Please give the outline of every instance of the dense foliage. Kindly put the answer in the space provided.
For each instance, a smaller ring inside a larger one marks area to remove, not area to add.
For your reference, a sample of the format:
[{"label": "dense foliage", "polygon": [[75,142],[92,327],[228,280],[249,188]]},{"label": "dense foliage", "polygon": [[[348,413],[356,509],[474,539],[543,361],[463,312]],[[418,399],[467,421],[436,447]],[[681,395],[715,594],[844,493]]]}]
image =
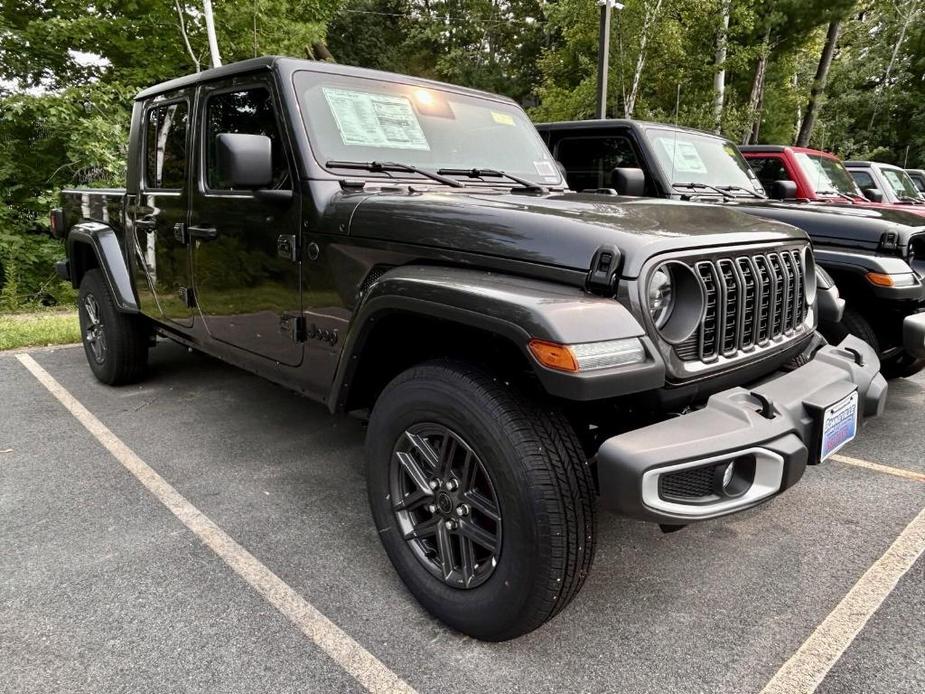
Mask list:
[{"label": "dense foliage", "polygon": [[[925,12],[921,0],[626,0],[624,10],[614,12],[607,114],[677,122],[709,129],[718,127],[733,139],[793,143],[806,111],[827,33],[837,36],[831,69],[817,88],[816,116],[809,144],[855,158],[872,157],[910,166],[925,165]],[[62,254],[58,243],[47,237],[45,220],[59,188],[70,185],[121,185],[131,96],[144,85],[207,67],[208,53],[200,0],[0,0],[0,305],[0,309],[71,300],[71,291],[54,277],[50,262]],[[261,54],[306,55],[313,43],[324,40],[339,62],[436,78],[506,94],[526,105],[537,120],[590,117],[594,114],[599,8],[595,0],[213,0],[220,49],[226,62]],[[716,74],[721,73],[722,99],[717,102]],[[725,44],[725,58],[718,62],[718,41]]]}]

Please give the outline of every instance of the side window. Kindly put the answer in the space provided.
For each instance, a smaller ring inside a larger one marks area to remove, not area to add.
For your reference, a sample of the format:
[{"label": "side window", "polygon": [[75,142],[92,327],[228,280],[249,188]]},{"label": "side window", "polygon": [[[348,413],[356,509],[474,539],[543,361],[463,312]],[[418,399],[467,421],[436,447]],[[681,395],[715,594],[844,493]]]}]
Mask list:
[{"label": "side window", "polygon": [[759,180],[764,188],[769,192],[774,182],[780,180],[793,180],[788,172],[782,159],[778,157],[750,157],[746,159],[755,172]]},{"label": "side window", "polygon": [[574,137],[561,139],[556,148],[556,159],[567,169],[569,186],[576,191],[599,188],[611,187],[610,174],[614,168],[639,168],[639,160],[628,138],[620,136],[603,136],[599,137]]},{"label": "side window", "polygon": [[867,189],[878,189],[878,187],[869,173],[862,171],[852,170],[850,172],[856,183],[862,190]]},{"label": "side window", "polygon": [[173,103],[148,110],[146,126],[145,151],[145,181],[148,188],[155,189],[181,189],[185,187],[187,153],[186,140],[188,124],[188,109],[186,103]]},{"label": "side window", "polygon": [[206,181],[210,189],[220,188],[219,178],[216,161],[216,138],[221,133],[237,133],[263,135],[269,137],[272,142],[273,174],[272,189],[290,189],[286,158],[277,123],[272,95],[266,87],[255,87],[242,90],[217,94],[210,97],[207,102],[206,121]]}]

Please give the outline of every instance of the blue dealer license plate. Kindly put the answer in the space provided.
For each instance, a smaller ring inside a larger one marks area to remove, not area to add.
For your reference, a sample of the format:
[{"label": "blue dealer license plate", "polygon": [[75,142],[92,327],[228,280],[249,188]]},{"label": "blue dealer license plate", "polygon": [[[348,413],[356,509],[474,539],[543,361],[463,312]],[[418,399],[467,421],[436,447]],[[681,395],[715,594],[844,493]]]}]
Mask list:
[{"label": "blue dealer license plate", "polygon": [[850,395],[827,408],[824,413],[822,425],[822,437],[820,461],[825,460],[855,438],[857,431],[859,394],[855,391]]}]

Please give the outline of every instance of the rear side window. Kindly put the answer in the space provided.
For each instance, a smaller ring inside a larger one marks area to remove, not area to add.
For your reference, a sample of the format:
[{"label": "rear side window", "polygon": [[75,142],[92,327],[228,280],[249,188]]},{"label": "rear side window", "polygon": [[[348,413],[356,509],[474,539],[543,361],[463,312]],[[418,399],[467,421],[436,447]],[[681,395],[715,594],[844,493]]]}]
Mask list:
[{"label": "rear side window", "polygon": [[222,93],[211,96],[207,102],[206,123],[206,179],[209,189],[217,189],[221,187],[216,161],[216,142],[218,134],[227,133],[236,133],[268,136],[272,142],[273,176],[272,189],[290,189],[285,153],[278,128],[272,95],[266,87],[255,87],[242,90]]},{"label": "rear side window", "polygon": [[185,101],[153,108],[147,113],[145,148],[145,180],[148,188],[159,189],[181,189],[185,187],[186,175],[188,117],[188,109]]},{"label": "rear side window", "polygon": [[620,136],[602,136],[600,137],[568,137],[561,140],[556,148],[556,159],[566,168],[570,188],[578,191],[590,189],[611,187],[610,173],[614,168],[639,168],[639,160],[628,138]]},{"label": "rear side window", "polygon": [[852,170],[850,172],[858,186],[862,189],[878,189],[878,187],[869,173],[862,171]]},{"label": "rear side window", "polygon": [[792,180],[782,159],[778,157],[747,157],[747,161],[755,172],[759,180],[764,188],[769,192],[774,182],[780,180]]}]

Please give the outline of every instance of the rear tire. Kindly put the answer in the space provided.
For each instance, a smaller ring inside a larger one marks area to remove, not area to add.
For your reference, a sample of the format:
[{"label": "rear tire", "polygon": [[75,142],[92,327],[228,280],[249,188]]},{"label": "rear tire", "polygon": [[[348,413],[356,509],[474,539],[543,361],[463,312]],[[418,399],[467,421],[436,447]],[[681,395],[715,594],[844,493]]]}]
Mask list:
[{"label": "rear tire", "polygon": [[[370,420],[367,441],[367,487],[375,524],[388,556],[410,591],[429,612],[455,629],[480,639],[500,642],[530,632],[557,614],[578,593],[590,568],[595,550],[595,495],[591,471],[573,429],[563,415],[465,363],[438,360],[412,368],[390,382],[377,401]],[[480,469],[471,486],[463,470]]]},{"label": "rear tire", "polygon": [[925,366],[925,360],[916,358],[906,353],[903,353],[881,362],[881,372],[885,378],[889,380],[910,377],[922,371]]},{"label": "rear tire", "polygon": [[142,378],[147,366],[149,331],[142,317],[117,311],[106,280],[97,268],[86,271],[81,281],[78,299],[78,312],[81,334],[86,356],[91,369],[98,380],[108,385],[118,385],[136,382]]}]

